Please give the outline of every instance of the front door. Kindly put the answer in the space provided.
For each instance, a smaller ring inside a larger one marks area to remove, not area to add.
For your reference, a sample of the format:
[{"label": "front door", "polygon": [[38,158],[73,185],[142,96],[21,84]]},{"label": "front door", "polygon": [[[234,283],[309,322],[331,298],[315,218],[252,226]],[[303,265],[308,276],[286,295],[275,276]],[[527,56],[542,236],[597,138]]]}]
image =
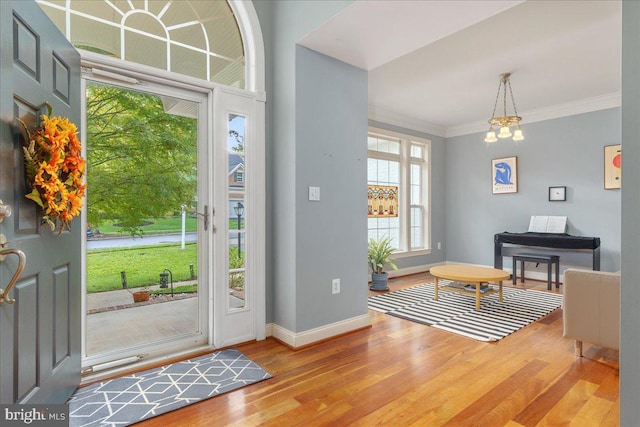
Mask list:
[{"label": "front door", "polygon": [[[21,250],[26,256],[26,267],[8,297],[16,300],[12,305],[6,301],[0,303],[0,403],[64,403],[80,383],[81,332],[81,227],[80,220],[71,221],[71,230],[59,235],[41,222],[42,213],[35,203],[25,198],[27,192],[24,174],[22,147],[25,136],[18,123],[19,118],[32,129],[38,125],[40,115],[47,112],[45,102],[53,106],[53,115],[67,117],[76,125],[80,126],[80,56],[35,2],[1,0],[0,5],[0,31],[2,35],[0,57],[0,112],[2,119],[0,131],[0,199],[13,210],[0,224],[0,232],[9,241],[3,247]],[[0,264],[0,288],[6,288],[18,266],[18,257],[10,253]]]}]

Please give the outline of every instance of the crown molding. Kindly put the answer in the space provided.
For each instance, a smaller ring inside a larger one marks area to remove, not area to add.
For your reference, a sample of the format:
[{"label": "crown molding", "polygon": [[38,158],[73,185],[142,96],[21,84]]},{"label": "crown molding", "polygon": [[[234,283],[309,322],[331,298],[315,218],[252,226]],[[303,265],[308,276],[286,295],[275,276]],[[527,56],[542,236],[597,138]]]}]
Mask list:
[{"label": "crown molding", "polygon": [[[447,138],[482,132],[486,132],[488,128],[486,120],[446,128],[446,127],[430,123],[420,119],[374,106],[369,104],[368,117],[371,120]],[[617,107],[621,107],[621,92],[617,92],[579,100],[538,109],[521,112],[520,115],[523,119],[522,124],[526,124],[559,118]]]},{"label": "crown molding", "polygon": [[443,126],[432,124],[420,119],[380,108],[369,104],[368,113],[368,118],[371,120],[397,126],[404,128],[426,133],[437,136],[446,137],[447,129]]},{"label": "crown molding", "polygon": [[[616,92],[605,95],[584,99],[539,109],[522,112],[519,114],[523,119],[522,124],[525,125],[531,123],[575,115],[617,107],[621,107],[621,92]],[[488,129],[488,121],[480,121],[472,123],[446,128],[446,138],[481,132],[486,132]]]}]

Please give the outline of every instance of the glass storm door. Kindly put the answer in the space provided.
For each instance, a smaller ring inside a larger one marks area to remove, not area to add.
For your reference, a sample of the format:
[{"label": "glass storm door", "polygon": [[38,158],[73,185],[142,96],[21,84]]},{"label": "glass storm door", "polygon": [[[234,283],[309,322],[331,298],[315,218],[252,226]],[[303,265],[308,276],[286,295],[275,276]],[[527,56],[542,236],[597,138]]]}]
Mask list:
[{"label": "glass storm door", "polygon": [[169,354],[208,344],[208,248],[211,232],[211,215],[206,186],[208,181],[206,123],[207,95],[127,78],[117,81],[97,78],[95,72],[85,80],[87,165],[86,284],[84,352],[84,369],[92,371],[137,361],[142,358]]}]

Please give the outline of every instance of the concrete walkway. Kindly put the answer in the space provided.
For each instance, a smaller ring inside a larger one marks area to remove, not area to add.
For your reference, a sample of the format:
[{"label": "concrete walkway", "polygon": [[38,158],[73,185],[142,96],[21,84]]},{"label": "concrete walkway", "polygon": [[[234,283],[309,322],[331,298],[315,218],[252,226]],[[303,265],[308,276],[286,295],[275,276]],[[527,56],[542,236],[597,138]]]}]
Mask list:
[{"label": "concrete walkway", "polygon": [[[86,299],[86,324],[87,332],[86,336],[87,354],[91,355],[171,338],[171,337],[196,332],[198,328],[199,311],[197,294],[175,294],[173,300],[170,294],[152,297],[149,302],[134,303],[133,293],[142,288],[131,288],[111,291],[87,294]],[[228,302],[230,307],[244,307],[244,300],[230,293]],[[180,285],[193,284],[197,281],[180,282]],[[148,286],[150,290],[159,288],[159,285]]]},{"label": "concrete walkway", "polygon": [[[86,320],[87,334],[86,338],[87,352],[90,355],[170,338],[174,336],[197,331],[198,325],[198,301],[197,294],[176,294],[173,300],[170,295],[153,298],[149,302],[135,303],[132,294],[141,288],[131,288],[112,291],[87,294],[87,315]],[[152,289],[160,287],[156,285],[148,288]]]},{"label": "concrete walkway", "polygon": [[132,292],[128,289],[123,289],[121,290],[87,294],[87,302],[86,309],[88,313],[110,308],[122,307],[133,303],[133,297]]},{"label": "concrete walkway", "polygon": [[198,330],[198,298],[192,297],[175,301],[142,305],[111,311],[105,311],[87,315],[87,351],[89,355],[120,349],[127,347],[158,341]]},{"label": "concrete walkway", "polygon": [[[87,304],[86,309],[88,314],[92,314],[98,312],[117,310],[143,305],[145,303],[134,303],[133,293],[142,290],[143,288],[128,288],[111,291],[93,293],[87,294]],[[165,296],[152,296],[153,299],[149,304],[171,301],[170,293]],[[176,293],[173,300],[177,300],[187,298],[194,298],[198,294],[178,294]],[[191,285],[196,283],[196,281],[186,281],[180,282],[180,286],[187,285]],[[155,285],[144,288],[149,290],[159,289],[160,285]]]}]

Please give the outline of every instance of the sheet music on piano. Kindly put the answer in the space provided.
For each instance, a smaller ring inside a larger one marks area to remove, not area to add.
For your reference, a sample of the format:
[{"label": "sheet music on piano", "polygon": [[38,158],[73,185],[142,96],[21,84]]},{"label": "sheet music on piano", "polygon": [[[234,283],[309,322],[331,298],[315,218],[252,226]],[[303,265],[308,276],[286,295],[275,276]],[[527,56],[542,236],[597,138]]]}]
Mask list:
[{"label": "sheet music on piano", "polygon": [[566,232],[567,222],[567,216],[531,216],[528,232],[549,233],[558,233],[562,234]]}]

